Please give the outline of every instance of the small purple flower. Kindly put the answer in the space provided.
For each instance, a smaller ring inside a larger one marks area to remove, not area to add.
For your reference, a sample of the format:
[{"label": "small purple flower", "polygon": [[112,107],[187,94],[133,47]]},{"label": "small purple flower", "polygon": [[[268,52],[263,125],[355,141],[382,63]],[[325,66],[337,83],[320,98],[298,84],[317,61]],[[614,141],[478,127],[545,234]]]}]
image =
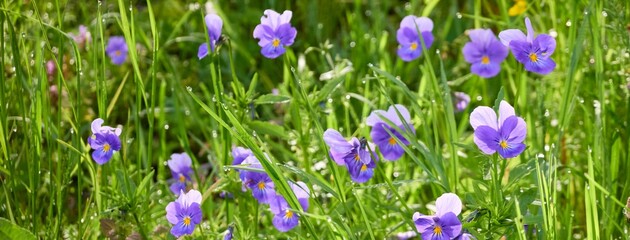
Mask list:
[{"label": "small purple flower", "polygon": [[432,34],[433,24],[432,20],[426,17],[417,17],[413,15],[404,17],[400,24],[400,27],[397,31],[397,40],[399,44],[398,55],[404,61],[411,61],[421,56],[422,52],[422,44],[419,36],[421,35],[426,49],[429,49],[432,45],[434,38]]},{"label": "small purple flower", "polygon": [[241,147],[233,147],[232,151],[231,152],[233,159],[232,165],[238,165],[242,163],[246,158],[253,155],[252,151],[249,149]]},{"label": "small purple flower", "polygon": [[[207,28],[210,42],[210,51],[214,52],[217,44],[221,35],[222,28],[223,22],[219,16],[215,14],[209,14],[204,17],[206,28]],[[198,53],[198,58],[201,59],[208,55],[208,44],[204,42],[199,46]]]},{"label": "small purple flower", "polygon": [[[240,173],[240,177],[246,188],[252,189],[252,196],[261,203],[266,204],[270,202],[274,198],[276,194],[275,190],[275,186],[268,174],[264,172],[260,172],[241,170]],[[253,155],[251,155],[244,160],[241,164],[246,166],[250,168],[254,168],[263,169],[258,159]]]},{"label": "small purple flower", "polygon": [[[407,145],[410,143],[401,133],[394,129],[392,125],[391,125],[382,119],[387,119],[397,127],[403,131],[415,134],[415,130],[412,124],[409,111],[402,105],[397,104],[389,107],[388,111],[380,110],[375,110],[366,118],[366,124],[373,127],[370,134],[373,141],[378,147],[386,160],[394,161],[399,159],[404,154],[404,149],[399,144]],[[402,120],[397,113],[396,108],[402,117]],[[405,122],[409,126],[409,130],[405,126]],[[395,139],[397,138],[401,141],[399,142]],[[392,133],[391,136],[388,131]]]},{"label": "small purple flower", "polygon": [[290,22],[292,15],[292,11],[285,10],[281,15],[273,10],[264,10],[264,14],[261,18],[261,24],[257,25],[253,33],[254,38],[259,39],[258,45],[262,47],[261,52],[262,55],[268,58],[273,59],[285,53],[285,47],[293,44],[298,30],[291,26]]},{"label": "small purple flower", "polygon": [[327,129],[324,133],[323,137],[326,144],[329,146],[331,158],[339,165],[345,165],[349,171],[352,181],[359,183],[367,182],[373,175],[373,170],[376,166],[376,162],[378,159],[377,153],[372,152],[370,155],[370,149],[373,151],[375,147],[371,146],[368,150],[368,144],[365,139],[359,140],[355,137],[348,141],[346,141],[342,135],[337,131],[333,129]]},{"label": "small purple flower", "polygon": [[48,60],[50,61],[47,61],[45,66],[46,68],[46,72],[49,77],[50,77],[55,74],[56,70],[56,66],[54,61],[52,60]]},{"label": "small purple flower", "polygon": [[105,120],[98,118],[93,121],[91,125],[92,135],[87,139],[88,143],[93,150],[92,156],[97,164],[101,165],[109,161],[112,157],[115,152],[120,150],[121,146],[121,142],[119,138],[122,131],[122,127],[113,128],[108,126],[101,126]]},{"label": "small purple flower", "polygon": [[461,112],[465,110],[469,104],[470,102],[470,96],[463,92],[454,92],[454,98],[455,112]]},{"label": "small purple flower", "polygon": [[79,32],[77,35],[73,34],[71,34],[71,35],[73,39],[77,44],[80,48],[83,48],[86,44],[91,42],[91,33],[89,32],[87,27],[83,25],[80,25],[79,28]]},{"label": "small purple flower", "polygon": [[476,29],[468,31],[471,41],[466,44],[463,49],[463,54],[467,62],[472,64],[471,67],[471,72],[485,78],[490,78],[496,76],[500,71],[500,64],[504,61],[508,54],[508,50],[496,37],[491,29]]},{"label": "small purple flower", "polygon": [[437,212],[432,216],[423,215],[417,212],[413,216],[413,220],[415,223],[417,231],[421,233],[423,240],[453,239],[459,235],[462,229],[462,225],[457,216],[461,213],[462,203],[458,196],[452,193],[445,193],[436,200],[436,204]]},{"label": "small purple flower", "polygon": [[556,42],[554,38],[546,34],[540,34],[536,36],[529,18],[525,18],[525,23],[527,30],[527,37],[521,30],[515,29],[511,29],[505,30],[499,33],[499,37],[505,46],[509,46],[514,56],[520,63],[524,64],[527,71],[545,75],[555,70],[556,64],[551,57],[556,47]]},{"label": "small purple flower", "polygon": [[477,107],[470,115],[470,123],[474,130],[474,141],[481,151],[486,154],[491,155],[497,152],[504,158],[512,158],[517,156],[524,151],[526,146],[523,142],[527,134],[526,123],[521,117],[517,117],[513,107],[505,101],[501,101],[499,108],[498,121],[497,115],[492,108],[484,106]]},{"label": "small purple flower", "polygon": [[232,240],[233,238],[233,232],[234,228],[233,226],[229,226],[224,237],[224,240]]},{"label": "small purple flower", "polygon": [[193,173],[192,165],[192,161],[186,152],[179,154],[175,153],[171,155],[171,159],[167,161],[167,163],[171,171],[174,182],[171,184],[170,189],[175,195],[179,195],[181,192],[186,190],[186,183],[192,181],[191,176]]},{"label": "small purple flower", "polygon": [[[290,209],[288,204],[284,197],[280,195],[276,195],[274,199],[270,203],[270,209],[274,216],[272,221],[274,226],[281,232],[286,232],[292,229],[298,225],[298,221],[299,217],[297,213],[294,212]],[[303,210],[303,211],[307,211],[309,206],[309,190],[305,183],[301,182],[295,183],[289,182],[289,184],[300,204]]]},{"label": "small purple flower", "polygon": [[126,43],[124,37],[120,36],[113,36],[109,38],[107,46],[105,52],[106,50],[107,55],[111,58],[113,64],[119,65],[123,64],[126,60],[128,53],[128,48]]},{"label": "small purple flower", "polygon": [[200,192],[196,190],[191,190],[187,193],[181,192],[177,200],[168,204],[166,207],[166,217],[169,222],[174,225],[171,230],[171,234],[177,238],[183,235],[192,235],[196,225],[201,223],[202,219],[201,202],[202,204],[202,196]]}]

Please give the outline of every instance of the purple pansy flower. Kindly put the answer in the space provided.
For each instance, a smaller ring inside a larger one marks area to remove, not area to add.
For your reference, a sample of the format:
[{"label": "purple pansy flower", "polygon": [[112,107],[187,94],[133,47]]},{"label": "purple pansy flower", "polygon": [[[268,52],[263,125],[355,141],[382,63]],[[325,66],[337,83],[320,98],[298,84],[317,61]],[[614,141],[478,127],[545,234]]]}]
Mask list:
[{"label": "purple pansy flower", "polygon": [[518,61],[524,65],[526,70],[532,72],[546,75],[553,71],[557,65],[551,57],[556,47],[556,42],[554,38],[546,34],[540,34],[536,36],[529,18],[525,18],[525,23],[527,30],[527,37],[521,30],[515,29],[511,29],[505,30],[499,33],[499,37],[505,46],[509,46],[513,54]]},{"label": "purple pansy flower", "polygon": [[101,165],[109,161],[115,152],[120,150],[121,146],[121,142],[119,138],[122,131],[122,127],[113,128],[108,126],[102,126],[104,120],[97,117],[91,124],[92,135],[87,139],[88,143],[93,150],[92,156],[97,164]]},{"label": "purple pansy flower", "polygon": [[[266,204],[270,202],[274,198],[276,194],[275,190],[275,186],[268,174],[264,172],[260,172],[241,170],[240,173],[240,177],[245,187],[251,189],[253,197],[261,203]],[[245,165],[250,168],[254,168],[263,169],[263,168],[258,159],[253,155],[251,155],[244,160],[240,165]]]},{"label": "purple pansy flower", "polygon": [[524,151],[526,146],[523,142],[527,134],[526,123],[521,117],[517,117],[513,107],[505,101],[501,101],[497,121],[497,115],[492,108],[484,106],[477,107],[470,115],[470,123],[474,130],[474,141],[481,151],[489,155],[493,154],[497,152],[504,158],[512,158],[517,156]]},{"label": "purple pansy flower", "polygon": [[201,208],[202,196],[200,192],[193,189],[186,193],[182,191],[176,201],[169,203],[166,207],[166,217],[169,222],[174,225],[171,230],[172,235],[178,238],[183,235],[188,235],[192,234],[196,225],[201,223],[202,219],[202,213]]},{"label": "purple pansy flower", "polygon": [[261,24],[257,25],[253,33],[254,38],[259,39],[258,45],[262,47],[261,54],[268,58],[273,59],[285,53],[285,47],[292,45],[295,39],[297,32],[295,28],[291,26],[290,22],[292,15],[292,11],[285,10],[281,15],[273,10],[264,10],[264,14],[261,18]]},{"label": "purple pansy flower", "polygon": [[476,238],[472,235],[469,233],[465,232],[461,234],[454,239],[455,240],[476,240]]},{"label": "purple pansy flower", "polygon": [[124,37],[120,36],[113,36],[109,38],[107,46],[105,50],[107,54],[111,59],[113,64],[119,65],[123,64],[126,60],[128,53],[128,48],[126,43]]},{"label": "purple pansy flower", "polygon": [[375,147],[371,146],[368,150],[368,144],[365,139],[359,140],[354,136],[350,141],[346,141],[342,135],[337,131],[333,129],[327,129],[324,133],[323,137],[326,144],[329,146],[331,158],[339,165],[345,165],[350,173],[351,178],[354,182],[361,183],[368,181],[373,175],[373,170],[376,166],[376,161],[378,161],[378,156],[373,152],[370,155],[370,149],[373,151]]},{"label": "purple pansy flower", "polygon": [[454,92],[454,98],[455,112],[461,112],[466,109],[470,102],[470,96],[463,92]]},{"label": "purple pansy flower", "polygon": [[420,57],[422,50],[422,44],[419,37],[420,33],[427,50],[432,46],[434,39],[432,34],[433,24],[432,20],[426,17],[418,17],[411,15],[404,17],[400,24],[400,27],[397,31],[397,40],[399,44],[398,55],[404,61],[411,61]]},{"label": "purple pansy flower", "polygon": [[[272,221],[274,226],[281,232],[286,232],[292,229],[298,225],[298,221],[299,217],[296,213],[290,210],[287,202],[284,197],[280,195],[276,195],[274,199],[270,203],[270,209],[274,216]],[[308,210],[309,205],[308,201],[309,197],[309,190],[305,183],[301,182],[293,183],[289,182],[289,184],[300,204],[304,212]]]},{"label": "purple pansy flower", "polygon": [[233,232],[234,228],[233,226],[229,226],[224,237],[224,240],[232,240],[233,238]]},{"label": "purple pansy flower", "polygon": [[466,44],[463,49],[463,54],[467,62],[472,64],[471,67],[471,72],[485,78],[495,77],[500,71],[500,64],[504,61],[508,54],[508,50],[496,37],[491,29],[476,29],[468,31],[471,41]]},{"label": "purple pansy flower", "polygon": [[232,151],[231,152],[233,159],[232,165],[238,165],[242,163],[246,158],[253,155],[252,151],[249,149],[241,147],[233,147]]},{"label": "purple pansy flower", "polygon": [[87,27],[83,25],[80,25],[79,28],[79,32],[77,35],[73,34],[71,34],[72,37],[79,47],[79,48],[83,48],[86,44],[91,42],[91,33],[89,32]]},{"label": "purple pansy flower", "polygon": [[[409,111],[402,105],[398,104],[389,107],[388,111],[380,110],[375,110],[366,118],[366,124],[373,127],[370,134],[373,141],[379,148],[384,158],[391,161],[397,160],[404,154],[404,149],[399,144],[409,145],[410,142],[399,132],[383,119],[387,119],[400,129],[405,132],[409,131],[410,133],[415,134],[415,130],[412,124]],[[389,131],[401,141],[399,143],[394,137],[387,132]],[[402,120],[397,113],[396,108],[402,117]],[[405,128],[405,123],[408,125],[409,129]]]},{"label": "purple pansy flower", "polygon": [[175,153],[171,155],[171,159],[167,161],[167,163],[171,171],[174,182],[171,184],[170,189],[175,195],[179,195],[181,191],[185,191],[187,182],[192,181],[191,176],[193,173],[192,165],[192,161],[186,152],[179,154]]},{"label": "purple pansy flower", "polygon": [[[222,28],[223,22],[219,16],[215,14],[209,14],[204,17],[206,28],[207,28],[210,42],[210,51],[214,52],[217,44],[221,35]],[[207,56],[209,51],[208,50],[208,44],[204,42],[199,46],[198,53],[198,58],[201,59]]]},{"label": "purple pansy flower", "polygon": [[458,196],[452,193],[445,193],[436,200],[436,206],[437,212],[432,216],[423,215],[417,212],[413,216],[413,220],[419,233],[421,233],[423,240],[431,240],[452,239],[458,236],[462,229],[462,224],[457,216],[461,213],[462,203]]}]

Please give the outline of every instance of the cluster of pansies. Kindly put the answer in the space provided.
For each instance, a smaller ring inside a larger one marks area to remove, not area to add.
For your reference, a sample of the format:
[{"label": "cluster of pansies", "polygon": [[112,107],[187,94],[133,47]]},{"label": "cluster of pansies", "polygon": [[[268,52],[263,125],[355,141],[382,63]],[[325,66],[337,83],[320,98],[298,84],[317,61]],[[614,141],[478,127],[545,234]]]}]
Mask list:
[{"label": "cluster of pansies", "polygon": [[[329,156],[337,165],[346,167],[352,182],[363,183],[371,179],[380,158],[390,161],[398,161],[405,153],[405,149],[415,138],[415,130],[409,110],[404,105],[396,104],[385,110],[375,110],[365,120],[365,125],[371,127],[370,135],[371,143],[364,137],[352,137],[349,141],[338,130],[328,129],[323,133],[323,140],[329,148]],[[551,36],[544,34],[535,35],[529,18],[525,18],[527,35],[516,29],[501,30],[498,37],[489,29],[475,29],[467,31],[471,41],[465,45],[462,52],[466,61],[471,64],[470,71],[480,77],[489,78],[499,75],[501,64],[507,57],[510,49],[516,59],[528,71],[546,75],[555,69],[555,62],[550,58],[555,49],[555,41]],[[470,115],[470,124],[474,130],[474,142],[484,154],[491,155],[497,153],[504,159],[516,157],[525,150],[526,125],[524,120],[516,115],[513,107],[507,101],[501,101],[497,113],[490,107],[477,107]],[[171,234],[176,237],[193,233],[195,228],[202,220],[202,195],[198,190],[190,189],[194,174],[192,160],[187,153],[174,153],[167,162],[172,175],[170,190],[178,198],[166,206],[166,218],[172,225]],[[297,227],[300,214],[291,208],[284,197],[276,192],[274,182],[264,170],[258,158],[248,148],[234,147],[232,151],[233,163],[253,170],[238,170],[244,191],[251,191],[253,197],[261,204],[268,205],[273,217],[272,224],[280,231],[285,232]],[[462,224],[458,217],[462,210],[462,203],[458,196],[452,193],[445,193],[436,200],[436,214],[428,216],[416,212],[412,218],[423,239],[470,239],[471,235],[462,230]],[[253,37],[258,40],[262,55],[272,60],[286,53],[286,48],[294,43],[298,31],[291,25],[292,11],[285,11],[281,14],[272,10],[265,10],[260,23],[253,29]],[[399,45],[397,54],[405,62],[413,61],[434,44],[433,22],[430,18],[410,15],[403,18],[396,36]],[[103,126],[104,120],[99,118],[93,121],[91,127],[92,133],[88,140],[94,161],[100,165],[107,163],[121,147],[122,127]],[[207,41],[198,46],[198,59],[205,58],[211,52],[216,52],[220,44],[223,21],[217,14],[207,14],[204,19],[208,35]],[[129,50],[123,36],[110,36],[105,51],[114,65],[125,63]],[[308,211],[310,192],[305,183],[298,181],[288,183],[304,211]],[[470,102],[470,97],[461,91],[453,94],[455,112],[463,112]],[[78,35],[73,35],[74,39],[82,48],[92,40],[87,27],[81,26]],[[48,74],[54,74],[54,62],[46,65]],[[232,226],[226,236],[232,236]]]}]

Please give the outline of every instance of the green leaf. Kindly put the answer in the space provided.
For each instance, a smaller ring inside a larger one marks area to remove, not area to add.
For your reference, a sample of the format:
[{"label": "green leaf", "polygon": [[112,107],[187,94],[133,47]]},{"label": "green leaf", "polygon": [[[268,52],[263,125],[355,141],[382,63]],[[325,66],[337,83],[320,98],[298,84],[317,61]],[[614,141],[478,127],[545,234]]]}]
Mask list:
[{"label": "green leaf", "polygon": [[37,237],[27,230],[15,224],[4,218],[0,218],[0,239],[14,240],[28,240],[32,239],[35,240],[36,238]]},{"label": "green leaf", "polygon": [[291,100],[291,97],[284,95],[277,95],[271,94],[267,94],[259,97],[255,100],[254,101],[255,104],[268,104],[283,103],[287,102]]},{"label": "green leaf", "polygon": [[253,121],[249,123],[248,122],[248,126],[259,134],[265,134],[285,139],[289,137],[288,136],[282,126],[276,125],[268,122],[258,121]]}]

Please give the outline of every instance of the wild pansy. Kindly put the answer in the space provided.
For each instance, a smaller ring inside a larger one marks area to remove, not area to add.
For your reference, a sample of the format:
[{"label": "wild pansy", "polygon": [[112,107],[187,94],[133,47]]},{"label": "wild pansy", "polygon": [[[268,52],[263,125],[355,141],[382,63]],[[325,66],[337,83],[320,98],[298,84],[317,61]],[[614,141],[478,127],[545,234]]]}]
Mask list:
[{"label": "wild pansy", "polygon": [[233,234],[234,228],[233,226],[229,226],[223,239],[224,240],[232,240],[233,238]]},{"label": "wild pansy", "polygon": [[373,175],[373,171],[379,158],[375,152],[370,153],[370,150],[374,151],[374,147],[372,145],[368,150],[368,142],[364,138],[359,140],[354,136],[350,141],[346,141],[342,135],[337,131],[333,129],[327,129],[324,133],[323,139],[330,149],[331,158],[339,165],[345,165],[349,171],[352,181],[359,183],[367,182]]},{"label": "wild pansy", "polygon": [[[263,172],[242,170],[240,172],[240,177],[245,186],[246,187],[252,190],[252,196],[256,199],[261,203],[266,204],[270,202],[274,198],[276,194],[275,190],[275,186],[273,182],[267,173]],[[241,165],[245,165],[246,167],[253,168],[263,169],[261,164],[257,158],[253,154],[244,159]]]},{"label": "wild pansy", "polygon": [[105,50],[107,54],[110,58],[111,59],[113,64],[119,65],[123,64],[126,60],[128,53],[128,47],[123,36],[113,36],[109,38],[107,46]]},{"label": "wild pansy", "polygon": [[293,44],[298,30],[291,26],[290,22],[292,15],[292,11],[285,10],[281,15],[273,10],[268,9],[264,11],[264,15],[261,18],[261,24],[257,25],[253,33],[254,38],[259,39],[258,45],[262,47],[261,52],[262,55],[268,58],[273,59],[285,53],[285,47]]},{"label": "wild pansy", "polygon": [[481,151],[486,154],[490,155],[497,152],[504,158],[512,158],[517,156],[524,151],[526,146],[523,142],[527,134],[526,123],[521,117],[517,117],[513,107],[505,101],[501,101],[497,121],[497,115],[492,108],[484,106],[477,107],[470,115],[470,123],[474,130],[474,141]]},{"label": "wild pansy", "polygon": [[238,165],[242,163],[246,158],[253,155],[252,151],[249,149],[241,147],[233,147],[231,153],[233,160],[232,165]]},{"label": "wild pansy", "polygon": [[[397,127],[403,131],[415,134],[415,130],[412,124],[409,111],[403,105],[397,104],[389,107],[388,111],[380,110],[375,110],[367,117],[366,122],[367,126],[372,126],[371,137],[374,142],[379,148],[383,156],[387,160],[394,161],[399,159],[404,154],[404,149],[399,144],[408,145],[410,142],[399,132],[393,126]],[[389,120],[393,125],[387,122],[383,119]],[[400,118],[396,110],[396,108],[400,114]],[[395,139],[397,138],[401,141],[399,142]],[[408,127],[405,126],[405,122]]]},{"label": "wild pansy", "polygon": [[427,49],[431,48],[434,38],[432,34],[433,24],[432,20],[426,17],[417,17],[413,15],[409,15],[401,20],[400,27],[397,31],[397,40],[400,45],[397,52],[400,58],[404,61],[411,61],[421,56],[422,52],[422,44],[420,38],[422,35],[422,40]]},{"label": "wild pansy", "polygon": [[470,102],[470,96],[463,92],[454,92],[453,95],[454,99],[453,103],[455,108],[455,112],[461,112],[466,109]]},{"label": "wild pansy", "polygon": [[421,233],[423,240],[452,239],[458,236],[462,229],[462,224],[457,216],[461,213],[462,203],[458,196],[452,193],[445,193],[436,200],[436,214],[431,216],[421,214],[417,212],[413,214],[413,220],[419,233]]},{"label": "wild pansy", "polygon": [[509,47],[517,60],[524,65],[526,70],[532,72],[547,75],[555,69],[556,64],[551,58],[556,46],[556,42],[554,38],[546,34],[540,34],[536,36],[530,21],[529,18],[525,18],[525,23],[527,30],[527,37],[521,30],[515,29],[511,29],[505,30],[499,33],[499,37],[504,45]]},{"label": "wild pansy", "polygon": [[179,195],[181,191],[185,191],[187,182],[192,181],[191,177],[193,173],[192,165],[192,161],[186,152],[179,154],[176,153],[172,154],[170,160],[166,161],[171,171],[174,181],[175,182],[171,184],[170,189],[175,195]]},{"label": "wild pansy", "polygon": [[[205,24],[207,29],[210,42],[210,51],[214,52],[217,44],[221,35],[223,22],[219,16],[215,14],[209,14],[204,17]],[[201,59],[207,56],[209,52],[208,49],[208,43],[203,42],[198,49],[198,58]]]},{"label": "wild pansy", "polygon": [[80,25],[79,28],[79,33],[75,35],[76,34],[70,34],[75,42],[76,42],[79,48],[84,48],[86,44],[91,42],[91,33],[89,32],[87,27],[83,25]]},{"label": "wild pansy", "polygon": [[119,138],[122,131],[121,127],[114,128],[107,126],[102,126],[104,120],[97,117],[91,124],[92,135],[87,139],[88,143],[93,150],[92,156],[94,160],[97,164],[101,165],[109,161],[112,157],[114,153],[120,150],[121,146],[121,142]]},{"label": "wild pansy", "polygon": [[[283,196],[277,194],[274,199],[270,203],[270,209],[274,216],[272,221],[274,226],[281,232],[286,232],[292,229],[298,225],[298,221],[299,217],[298,214],[289,209],[289,205]],[[299,202],[301,206],[303,211],[307,211],[309,206],[309,190],[305,183],[301,182],[295,183],[289,182],[289,184]]]},{"label": "wild pansy", "polygon": [[466,61],[471,64],[471,72],[481,77],[488,78],[496,76],[501,70],[500,64],[504,61],[508,54],[508,50],[496,37],[491,29],[476,29],[467,31],[471,41],[466,44],[463,49],[463,54]]},{"label": "wild pansy", "polygon": [[171,230],[171,234],[177,238],[183,235],[192,235],[196,225],[201,223],[202,219],[201,202],[202,204],[202,196],[200,192],[193,189],[186,193],[181,191],[177,200],[168,204],[166,207],[166,217],[169,222],[174,225]]}]

